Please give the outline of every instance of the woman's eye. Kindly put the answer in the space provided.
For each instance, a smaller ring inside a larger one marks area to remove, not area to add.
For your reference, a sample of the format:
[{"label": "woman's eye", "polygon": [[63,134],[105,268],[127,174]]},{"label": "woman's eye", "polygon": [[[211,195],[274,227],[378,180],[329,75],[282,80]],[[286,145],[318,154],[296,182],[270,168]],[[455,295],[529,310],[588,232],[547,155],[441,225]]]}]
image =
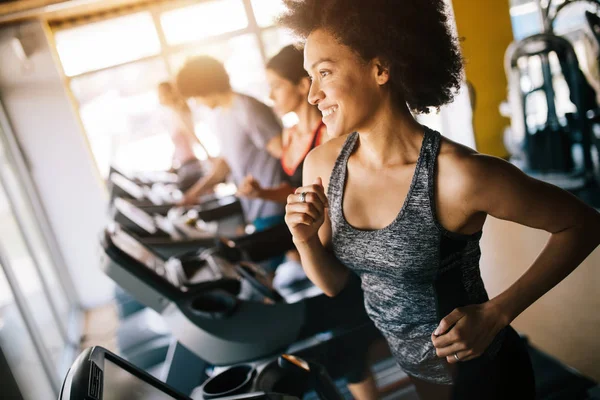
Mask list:
[{"label": "woman's eye", "polygon": [[328,71],[320,71],[320,73],[321,77],[325,77],[329,75],[331,73]]}]

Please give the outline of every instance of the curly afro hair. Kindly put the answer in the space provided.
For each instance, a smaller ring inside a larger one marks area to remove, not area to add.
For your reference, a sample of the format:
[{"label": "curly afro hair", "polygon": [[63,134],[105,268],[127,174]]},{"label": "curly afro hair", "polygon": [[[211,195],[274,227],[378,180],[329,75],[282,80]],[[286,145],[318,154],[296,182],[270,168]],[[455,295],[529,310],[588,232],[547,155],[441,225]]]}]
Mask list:
[{"label": "curly afro hair", "polygon": [[322,28],[334,36],[339,42],[355,51],[365,62],[377,57],[383,60],[390,71],[390,89],[395,99],[405,102],[414,113],[428,113],[430,108],[437,108],[452,101],[462,82],[463,60],[460,52],[459,41],[451,32],[449,17],[444,0],[283,0],[288,10],[278,18],[279,24],[290,29],[303,43],[312,31]]}]

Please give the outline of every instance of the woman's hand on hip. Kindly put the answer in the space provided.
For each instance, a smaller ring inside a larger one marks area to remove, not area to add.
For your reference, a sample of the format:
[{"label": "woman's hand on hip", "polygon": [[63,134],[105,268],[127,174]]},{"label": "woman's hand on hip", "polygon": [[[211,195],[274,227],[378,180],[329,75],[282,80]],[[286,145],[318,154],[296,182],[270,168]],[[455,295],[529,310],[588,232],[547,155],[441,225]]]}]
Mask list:
[{"label": "woman's hand on hip", "polygon": [[503,314],[497,305],[489,301],[485,303],[457,308],[443,318],[436,330],[432,335],[432,341],[438,357],[447,359],[450,364],[470,360],[481,356],[491,343],[500,330],[507,325]]},{"label": "woman's hand on hip", "polygon": [[311,239],[317,237],[319,229],[323,224],[328,203],[322,183],[321,178],[317,178],[313,185],[305,186],[296,189],[295,193],[288,196],[287,200],[285,220],[293,236],[294,242],[306,242]]}]

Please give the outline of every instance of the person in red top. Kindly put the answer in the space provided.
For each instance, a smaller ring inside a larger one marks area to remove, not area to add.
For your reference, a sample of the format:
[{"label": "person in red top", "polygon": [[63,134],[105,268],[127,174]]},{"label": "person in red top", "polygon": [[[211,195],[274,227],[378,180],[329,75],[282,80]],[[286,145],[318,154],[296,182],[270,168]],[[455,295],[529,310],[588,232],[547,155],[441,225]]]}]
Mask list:
[{"label": "person in red top", "polygon": [[267,79],[271,89],[270,94],[276,113],[281,116],[293,112],[298,116],[298,123],[294,126],[283,131],[281,162],[283,169],[288,176],[288,181],[276,187],[264,188],[251,176],[247,176],[238,188],[238,195],[250,198],[258,198],[285,203],[288,195],[292,194],[296,188],[302,185],[302,171],[304,159],[311,150],[328,139],[325,126],[318,108],[308,103],[307,99],[310,81],[306,72],[303,67],[303,53],[291,45],[284,48],[267,63]]},{"label": "person in red top", "polygon": [[[298,117],[298,124],[283,131],[281,163],[288,180],[276,187],[264,188],[250,175],[238,187],[238,195],[250,198],[260,198],[286,204],[289,195],[293,194],[296,188],[302,186],[302,173],[304,160],[311,150],[328,140],[326,129],[321,113],[316,106],[309,104],[307,99],[311,83],[303,65],[304,60],[303,52],[292,46],[285,47],[267,63],[267,79],[271,89],[270,94],[276,113],[281,116],[293,111]],[[364,343],[361,349],[356,347],[329,349],[336,358],[337,363],[351,363],[352,366],[346,376],[348,387],[354,399],[361,400],[377,399],[379,393],[367,362],[371,346],[377,339],[369,338],[370,343]],[[284,280],[288,284],[295,279],[306,279],[296,250],[286,253],[287,261],[278,267],[273,282],[273,287],[285,286]],[[347,353],[343,362],[339,353]]]}]

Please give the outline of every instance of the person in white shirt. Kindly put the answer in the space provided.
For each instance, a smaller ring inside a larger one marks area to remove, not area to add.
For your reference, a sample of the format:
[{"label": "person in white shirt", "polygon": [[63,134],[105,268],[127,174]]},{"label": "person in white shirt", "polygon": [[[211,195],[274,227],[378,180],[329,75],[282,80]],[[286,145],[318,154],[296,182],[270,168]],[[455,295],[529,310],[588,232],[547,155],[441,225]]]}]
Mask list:
[{"label": "person in white shirt", "polygon": [[162,107],[162,119],[173,143],[174,147],[171,170],[177,173],[179,187],[183,190],[187,190],[204,175],[201,161],[196,156],[194,149],[197,145],[205,153],[208,159],[208,153],[194,132],[194,124],[191,111],[186,101],[179,93],[171,82],[161,82],[158,87],[158,93],[159,101]]}]

